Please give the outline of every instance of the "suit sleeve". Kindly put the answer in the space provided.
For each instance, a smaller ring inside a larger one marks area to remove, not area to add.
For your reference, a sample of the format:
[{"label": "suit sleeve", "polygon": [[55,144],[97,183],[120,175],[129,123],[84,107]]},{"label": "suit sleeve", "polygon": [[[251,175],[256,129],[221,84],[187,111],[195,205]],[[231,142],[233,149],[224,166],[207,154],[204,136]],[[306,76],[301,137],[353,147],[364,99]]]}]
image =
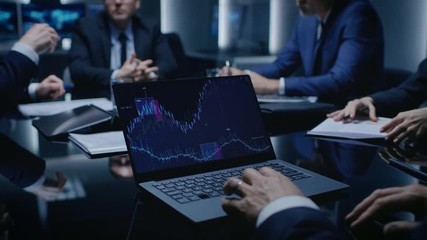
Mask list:
[{"label": "suit sleeve", "polygon": [[8,156],[0,160],[0,174],[7,179],[12,183],[22,188],[29,186],[38,180],[44,173],[46,165],[44,160],[34,155],[28,151],[24,149],[12,140],[6,136],[0,133],[0,142],[5,155]]},{"label": "suit sleeve", "polygon": [[402,111],[405,111],[416,108],[422,103],[427,100],[427,58],[420,63],[417,72],[412,75],[406,80],[398,86],[384,91],[373,94],[370,96],[373,98],[375,106],[376,106],[378,115],[382,116],[393,117],[398,113]]},{"label": "suit sleeve", "polygon": [[[373,9],[366,7],[358,7],[352,11],[348,16],[344,16],[341,20],[346,21],[345,27],[335,34],[342,34],[340,42],[334,44],[339,44],[336,58],[331,68],[323,74],[317,76],[303,77],[291,77],[286,79],[286,87],[285,91],[287,95],[302,95],[317,96],[327,98],[334,95],[344,99],[356,96],[348,96],[349,92],[355,91],[355,88],[368,88],[378,84],[374,82],[366,83],[365,87],[361,87],[360,81],[366,81],[368,69],[372,69],[372,59],[377,57],[378,49],[382,49],[383,40],[382,37],[382,26],[380,21]],[[379,82],[382,79],[375,79]],[[383,66],[378,66],[379,70]]]},{"label": "suit sleeve", "polygon": [[20,99],[24,99],[27,95],[26,93],[26,89],[32,78],[37,74],[38,70],[37,65],[24,55],[18,52],[14,51],[10,51],[0,62],[0,91],[2,111],[6,108],[12,107],[17,104]]},{"label": "suit sleeve", "polygon": [[301,63],[301,58],[299,52],[299,46],[296,32],[294,32],[290,40],[287,44],[285,48],[279,53],[277,57],[273,63],[264,65],[253,69],[252,70],[265,77],[270,78],[275,78],[277,79],[284,76],[288,76],[292,74],[297,68]]},{"label": "suit sleeve", "polygon": [[[70,72],[72,81],[79,85],[88,85],[109,87],[111,77],[113,70],[108,67],[95,66],[91,61],[91,58],[101,57],[102,53],[97,53],[91,52],[91,44],[89,39],[91,34],[102,34],[100,30],[96,28],[95,22],[83,21],[78,21],[73,29],[72,40],[72,45],[70,51],[69,50]],[[103,45],[100,41],[97,45]],[[95,54],[100,56],[90,56]]]},{"label": "suit sleeve", "polygon": [[255,234],[255,239],[260,240],[303,239],[326,239],[330,240],[337,239],[341,239],[341,236],[336,228],[326,217],[322,212],[314,209],[302,207],[295,208],[287,209],[273,215],[260,225]]}]

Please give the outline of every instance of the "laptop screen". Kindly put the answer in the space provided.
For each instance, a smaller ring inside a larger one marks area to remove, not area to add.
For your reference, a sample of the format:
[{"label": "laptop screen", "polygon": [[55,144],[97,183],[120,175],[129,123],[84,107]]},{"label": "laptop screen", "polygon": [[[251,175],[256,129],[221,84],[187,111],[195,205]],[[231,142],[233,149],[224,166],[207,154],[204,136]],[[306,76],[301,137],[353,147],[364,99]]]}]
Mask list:
[{"label": "laptop screen", "polygon": [[125,84],[117,84],[113,86],[116,103],[135,174],[147,173],[192,166],[196,166],[220,163],[235,163],[243,161],[255,161],[275,158],[273,149],[268,135],[265,130],[256,97],[249,76],[234,76],[230,77],[186,79]]}]

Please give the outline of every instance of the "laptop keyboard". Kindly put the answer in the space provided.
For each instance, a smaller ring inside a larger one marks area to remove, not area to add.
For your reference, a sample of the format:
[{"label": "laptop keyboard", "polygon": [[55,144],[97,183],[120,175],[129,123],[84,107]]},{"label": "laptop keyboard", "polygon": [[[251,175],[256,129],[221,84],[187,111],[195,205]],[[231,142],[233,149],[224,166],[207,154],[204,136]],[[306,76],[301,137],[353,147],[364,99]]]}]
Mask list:
[{"label": "laptop keyboard", "polygon": [[[223,187],[226,180],[231,177],[235,177],[240,178],[245,168],[236,168],[238,169],[225,170],[213,173],[210,173],[193,177],[182,178],[178,180],[172,180],[154,184],[154,187],[166,194],[180,203],[186,203],[203,199],[225,195],[223,191]],[[311,176],[293,168],[276,163],[262,163],[252,167],[258,169],[268,166],[288,177],[292,181],[311,177]]]}]

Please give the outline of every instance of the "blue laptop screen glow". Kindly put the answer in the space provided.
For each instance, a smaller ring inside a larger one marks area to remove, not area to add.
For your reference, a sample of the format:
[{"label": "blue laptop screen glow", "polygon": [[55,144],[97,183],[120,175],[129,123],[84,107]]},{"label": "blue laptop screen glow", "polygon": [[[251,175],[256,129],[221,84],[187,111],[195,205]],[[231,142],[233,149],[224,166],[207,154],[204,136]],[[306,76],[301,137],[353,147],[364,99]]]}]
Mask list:
[{"label": "blue laptop screen glow", "polygon": [[272,152],[272,146],[263,126],[253,89],[249,77],[244,76],[226,78],[181,80],[162,82],[162,81],[132,85],[132,88],[118,88],[114,90],[116,102],[130,153],[134,163],[134,169],[139,173],[150,172],[180,167],[212,161],[218,161]]}]

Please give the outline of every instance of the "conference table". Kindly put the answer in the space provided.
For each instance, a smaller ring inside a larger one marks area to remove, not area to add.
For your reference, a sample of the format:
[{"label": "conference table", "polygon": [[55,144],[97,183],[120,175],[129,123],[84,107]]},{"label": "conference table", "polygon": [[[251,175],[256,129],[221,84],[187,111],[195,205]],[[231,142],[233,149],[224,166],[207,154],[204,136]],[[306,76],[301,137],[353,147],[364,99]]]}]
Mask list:
[{"label": "conference table", "polygon": [[[152,199],[140,194],[133,180],[128,155],[120,155],[97,158],[90,158],[70,141],[51,141],[42,136],[32,125],[32,119],[17,117],[2,117],[0,121],[0,131],[3,136],[22,147],[21,151],[28,151],[34,160],[21,162],[5,166],[13,169],[16,173],[12,179],[0,176],[0,205],[4,206],[10,218],[7,224],[10,239],[245,239],[250,237],[253,229],[235,216],[231,216],[204,223],[195,224],[188,221],[175,212]],[[346,183],[351,187],[343,192],[322,198],[316,200],[321,209],[343,234],[350,236],[356,234],[349,232],[344,220],[345,216],[353,207],[377,188],[405,185],[418,182],[418,179],[386,163],[378,153],[382,146],[371,146],[312,138],[305,136],[306,129],[302,127],[294,128],[291,123],[279,128],[285,131],[270,136],[278,158]],[[38,188],[28,189],[21,187],[17,182],[29,174]],[[373,227],[359,233],[362,239],[364,234],[372,239],[378,228]],[[15,154],[13,148],[2,147],[3,154],[2,159]],[[41,173],[30,173],[34,162],[40,162]],[[58,189],[58,175],[67,178],[62,189]],[[117,123],[105,126],[106,131],[117,128]],[[412,217],[404,214],[400,218]],[[40,178],[44,183],[40,188]],[[281,124],[277,120],[273,124]],[[278,126],[267,126],[273,128]]]}]

